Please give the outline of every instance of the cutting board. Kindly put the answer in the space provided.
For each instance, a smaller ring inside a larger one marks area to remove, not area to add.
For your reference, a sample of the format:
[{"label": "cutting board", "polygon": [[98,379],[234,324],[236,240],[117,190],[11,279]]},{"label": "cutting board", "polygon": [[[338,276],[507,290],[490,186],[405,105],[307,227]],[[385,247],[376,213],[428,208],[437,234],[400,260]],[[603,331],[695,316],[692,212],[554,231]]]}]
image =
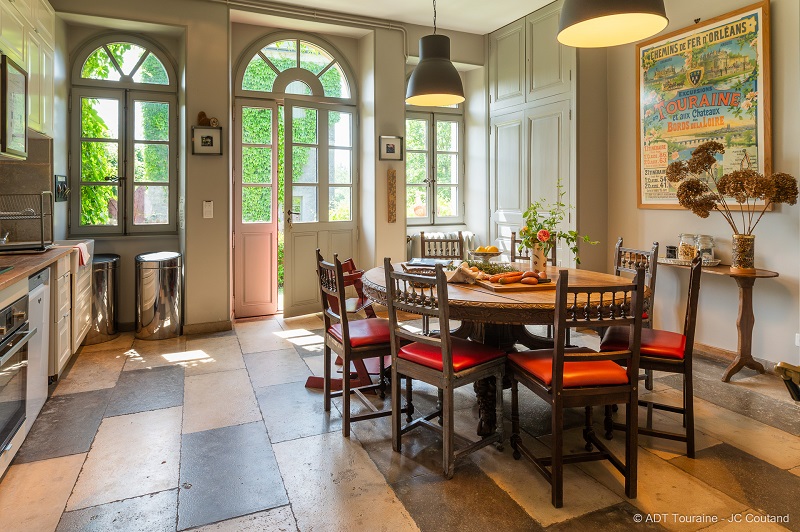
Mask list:
[{"label": "cutting board", "polygon": [[489,282],[484,280],[477,280],[476,284],[482,287],[497,293],[510,292],[531,291],[554,290],[556,289],[555,282],[552,281],[548,283],[534,285],[530,285],[519,283],[502,284]]}]

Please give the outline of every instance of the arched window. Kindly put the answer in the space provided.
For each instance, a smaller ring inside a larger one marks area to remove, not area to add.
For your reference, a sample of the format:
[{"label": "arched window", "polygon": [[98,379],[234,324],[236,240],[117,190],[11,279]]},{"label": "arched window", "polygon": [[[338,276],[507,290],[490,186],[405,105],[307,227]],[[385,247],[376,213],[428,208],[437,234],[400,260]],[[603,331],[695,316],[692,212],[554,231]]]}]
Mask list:
[{"label": "arched window", "polygon": [[70,178],[73,190],[70,229],[72,234],[126,234],[176,231],[177,193],[177,108],[175,68],[169,58],[157,45],[138,36],[116,35],[96,38],[85,44],[76,56],[72,72]]},{"label": "arched window", "polygon": [[263,41],[252,46],[244,55],[247,61],[246,67],[238,72],[236,86],[237,95],[255,97],[269,93],[271,97],[280,99],[283,95],[307,97],[354,104],[354,96],[350,81],[351,77],[344,62],[335,56],[332,47],[319,45],[301,37],[290,37],[286,38],[270,38],[268,43],[264,46]]}]

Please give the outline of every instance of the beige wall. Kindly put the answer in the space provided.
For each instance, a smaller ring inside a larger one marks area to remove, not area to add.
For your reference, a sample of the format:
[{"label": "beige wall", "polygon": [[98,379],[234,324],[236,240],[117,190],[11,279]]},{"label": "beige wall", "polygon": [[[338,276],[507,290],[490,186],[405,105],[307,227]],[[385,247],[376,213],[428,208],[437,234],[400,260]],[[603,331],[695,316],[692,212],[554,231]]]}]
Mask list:
[{"label": "beige wall", "polygon": [[[159,249],[175,249],[180,245],[185,261],[185,306],[184,323],[188,325],[211,324],[224,328],[230,319],[229,259],[230,237],[228,205],[229,189],[229,150],[225,148],[223,157],[202,157],[187,155],[184,168],[179,172],[185,184],[185,233],[178,237],[131,239],[96,242],[98,252],[123,250],[125,262],[132,262],[132,253]],[[176,26],[183,35],[179,40],[180,48],[173,58],[180,61],[178,67],[181,96],[180,146],[185,149],[188,132],[199,111],[218,117],[224,129],[224,141],[227,142],[230,131],[229,110],[229,28],[227,7],[221,4],[202,3],[202,9],[198,9],[199,2],[191,0],[141,0],[134,2],[123,0],[52,0],[56,12],[90,15],[101,18]],[[202,219],[202,204],[203,200],[215,200],[214,219]],[[121,321],[127,321],[125,312],[132,312],[129,302],[121,301]],[[65,114],[66,107],[57,110]],[[124,285],[127,276],[123,273]]]},{"label": "beige wall", "polygon": [[[608,242],[622,235],[628,245],[644,248],[655,240],[664,245],[677,243],[679,232],[713,234],[717,242],[717,254],[725,263],[730,261],[731,230],[717,212],[704,221],[687,211],[637,209],[636,171],[636,96],[635,45],[627,45],[608,49],[608,173],[609,177],[608,222]],[[796,206],[781,206],[766,215],[756,230],[756,266],[780,272],[779,279],[756,281],[754,296],[756,324],[753,339],[753,356],[768,360],[798,362],[798,350],[794,345],[794,336],[799,330],[798,306],[800,250],[800,208]],[[797,140],[800,136],[800,109],[797,104],[800,69],[798,54],[800,47],[800,4],[795,0],[772,0],[772,115],[773,169],[800,176]],[[730,278],[707,275],[702,282],[697,342],[728,350],[737,349],[736,325],[738,297],[735,283]],[[677,331],[681,327],[687,281],[687,272],[661,266],[658,271],[655,317],[656,326]],[[709,19],[734,9],[751,4],[752,0],[671,0],[666,4],[670,23],[666,32],[691,26],[695,18]]]}]

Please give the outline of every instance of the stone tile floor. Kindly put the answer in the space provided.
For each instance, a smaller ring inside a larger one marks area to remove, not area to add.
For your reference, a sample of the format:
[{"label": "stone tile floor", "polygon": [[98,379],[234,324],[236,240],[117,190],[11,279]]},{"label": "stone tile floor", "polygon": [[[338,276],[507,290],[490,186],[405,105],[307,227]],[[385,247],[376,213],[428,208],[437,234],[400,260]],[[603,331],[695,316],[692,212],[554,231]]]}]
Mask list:
[{"label": "stone tile floor", "polygon": [[[776,377],[744,370],[728,385],[719,381],[724,366],[701,358],[695,362],[698,457],[686,459],[683,444],[644,437],[640,439],[639,498],[625,498],[620,476],[604,461],[566,467],[564,509],[551,507],[549,488],[528,462],[513,461],[510,449],[485,448],[458,463],[454,480],[441,477],[441,440],[426,430],[404,435],[402,454],[392,452],[388,418],[355,423],[350,439],[341,438],[340,400],[330,414],[323,413],[321,392],[303,387],[308,375],[322,375],[322,320],[314,316],[296,319],[273,318],[238,322],[232,332],[151,342],[135,341],[129,333],[104,344],[83,348],[57,387],[0,485],[0,531],[144,530],[316,530],[390,530],[624,530],[634,529],[702,530],[800,530],[800,511],[794,510],[800,485],[800,412]],[[533,447],[548,451],[550,409],[530,393],[521,394],[524,436]],[[466,435],[474,434],[477,412],[471,386],[458,390],[456,429]],[[653,395],[677,403],[680,399],[680,380],[672,376],[658,375]],[[566,450],[581,450],[582,411],[566,416]],[[419,411],[435,404],[435,390],[416,384],[414,401]],[[678,429],[681,420],[672,414],[656,413],[654,421]],[[598,337],[577,333],[573,342],[596,347]],[[787,514],[790,520],[782,525],[757,521]],[[611,443],[620,450],[620,438]]]}]

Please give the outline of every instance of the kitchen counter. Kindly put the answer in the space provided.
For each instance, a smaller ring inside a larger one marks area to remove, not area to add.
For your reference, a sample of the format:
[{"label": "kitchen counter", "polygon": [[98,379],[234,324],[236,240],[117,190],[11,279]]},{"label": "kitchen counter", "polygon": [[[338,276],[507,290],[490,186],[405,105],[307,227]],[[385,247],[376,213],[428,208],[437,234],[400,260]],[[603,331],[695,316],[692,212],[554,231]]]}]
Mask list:
[{"label": "kitchen counter", "polygon": [[65,255],[71,253],[72,247],[57,247],[42,253],[0,255],[0,268],[7,266],[12,266],[14,267],[10,270],[0,274],[0,290],[1,290],[21,280],[25,280],[33,274],[49,266]]}]

